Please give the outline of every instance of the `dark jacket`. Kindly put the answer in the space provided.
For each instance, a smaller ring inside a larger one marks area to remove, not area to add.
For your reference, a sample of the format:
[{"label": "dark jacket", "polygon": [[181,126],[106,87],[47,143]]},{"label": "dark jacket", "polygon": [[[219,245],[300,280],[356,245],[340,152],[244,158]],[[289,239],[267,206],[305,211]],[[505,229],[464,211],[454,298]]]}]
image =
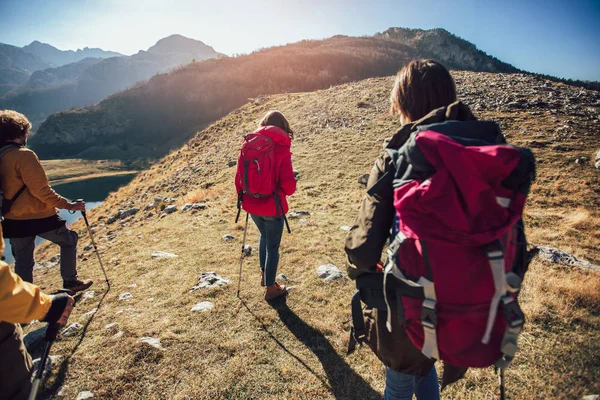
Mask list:
[{"label": "dark jacket", "polygon": [[[395,213],[393,202],[393,173],[388,173],[387,177],[382,179],[387,171],[396,172],[396,177],[403,175],[410,166],[407,160],[400,158],[395,160],[397,168],[391,166],[393,161],[389,151],[385,151],[375,162],[366,188],[371,194],[366,194],[362,200],[356,222],[347,236],[345,250],[348,256],[348,275],[353,279],[364,273],[377,271],[377,264],[381,262],[381,254],[390,235]],[[413,345],[396,316],[392,316],[392,333],[385,328],[387,313],[381,310],[367,310],[364,315],[367,332],[367,343],[384,364],[400,372],[424,377],[434,364],[433,360],[427,358]],[[386,149],[400,149],[407,141],[413,133],[423,126],[448,121],[475,121],[476,119],[467,106],[458,101],[448,106],[437,109],[418,121],[403,125],[400,129],[385,145]],[[486,139],[498,143],[506,143],[496,123],[480,121],[478,127]],[[444,369],[443,386],[460,379],[467,369],[446,365]],[[462,132],[459,128],[453,135],[460,136]],[[472,133],[478,130],[467,129]]]}]

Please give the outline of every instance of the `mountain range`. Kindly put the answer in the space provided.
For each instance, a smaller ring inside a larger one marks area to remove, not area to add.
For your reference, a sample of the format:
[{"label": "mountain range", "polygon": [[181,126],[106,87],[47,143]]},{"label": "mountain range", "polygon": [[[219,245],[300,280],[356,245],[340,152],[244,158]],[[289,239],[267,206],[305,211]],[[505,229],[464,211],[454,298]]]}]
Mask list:
[{"label": "mountain range", "polygon": [[252,99],[268,94],[311,91],[371,77],[392,75],[404,64],[414,58],[436,58],[453,69],[511,73],[519,70],[479,50],[472,44],[442,29],[422,30],[392,28],[384,32],[370,37],[335,36],[329,39],[305,41],[262,50],[239,57],[227,57],[190,64],[169,73],[152,77],[149,81],[108,97],[96,105],[56,113],[46,119],[30,142],[30,146],[43,158],[118,158],[123,159],[159,157],[182,144],[199,129]]},{"label": "mountain range", "polygon": [[[55,112],[69,108],[93,104],[111,94],[127,88],[156,74],[190,62],[221,56],[213,48],[201,42],[178,35],[173,35],[160,40],[146,51],[140,51],[131,57],[96,49],[88,49],[64,52],[53,47],[36,41],[21,49],[14,46],[0,45],[0,60],[6,60],[6,68],[0,70],[0,77],[0,84],[5,84],[0,93],[5,92],[0,99],[0,108],[14,109],[27,115],[36,129],[47,116]],[[50,64],[57,66],[49,68]]]},{"label": "mountain range", "polygon": [[13,90],[26,83],[29,77],[36,71],[59,67],[68,64],[75,63],[87,58],[97,58],[99,59],[118,56],[122,56],[122,54],[95,48],[91,49],[87,47],[76,51],[70,50],[60,50],[48,44],[37,41],[31,43],[21,48],[16,46],[0,43],[0,96]]}]

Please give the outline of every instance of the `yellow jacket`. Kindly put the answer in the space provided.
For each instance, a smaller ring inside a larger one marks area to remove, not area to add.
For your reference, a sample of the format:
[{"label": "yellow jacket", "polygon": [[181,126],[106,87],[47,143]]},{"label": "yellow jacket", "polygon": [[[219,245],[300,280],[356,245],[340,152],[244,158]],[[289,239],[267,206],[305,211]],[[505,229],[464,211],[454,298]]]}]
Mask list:
[{"label": "yellow jacket", "polygon": [[10,267],[5,263],[0,260],[0,321],[11,323],[26,323],[35,320],[41,320],[48,312],[52,303],[51,297],[45,294],[36,286],[27,282],[22,281],[20,277],[10,271]]},{"label": "yellow jacket", "polygon": [[26,189],[16,200],[9,211],[3,216],[8,219],[19,220],[39,219],[49,217],[58,213],[57,208],[70,209],[68,200],[55,192],[50,186],[45,172],[36,154],[25,146],[6,153],[0,160],[0,167],[1,185],[5,198],[12,199],[23,185],[26,184]]},{"label": "yellow jacket", "polygon": [[[33,320],[41,320],[48,312],[52,303],[51,297],[41,292],[40,288],[23,280],[17,275],[11,272],[9,266],[4,262],[0,260],[0,321],[11,323],[26,323]],[[0,224],[0,255],[4,250],[4,242]]]}]

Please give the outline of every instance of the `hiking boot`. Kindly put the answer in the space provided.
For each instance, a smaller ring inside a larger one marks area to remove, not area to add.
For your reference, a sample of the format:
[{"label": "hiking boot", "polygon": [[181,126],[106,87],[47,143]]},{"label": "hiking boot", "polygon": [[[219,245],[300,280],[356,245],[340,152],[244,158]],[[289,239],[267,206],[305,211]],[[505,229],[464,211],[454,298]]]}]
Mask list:
[{"label": "hiking boot", "polygon": [[76,280],[68,281],[63,281],[63,288],[68,290],[74,293],[82,291],[87,289],[93,284],[93,280],[86,280],[74,279]]},{"label": "hiking boot", "polygon": [[267,285],[265,285],[264,276],[264,270],[261,269],[261,286],[263,287]]},{"label": "hiking boot", "polygon": [[269,286],[267,287],[265,291],[265,299],[266,301],[270,301],[282,296],[285,296],[287,293],[286,287],[278,284],[278,283],[273,284],[275,285]]}]

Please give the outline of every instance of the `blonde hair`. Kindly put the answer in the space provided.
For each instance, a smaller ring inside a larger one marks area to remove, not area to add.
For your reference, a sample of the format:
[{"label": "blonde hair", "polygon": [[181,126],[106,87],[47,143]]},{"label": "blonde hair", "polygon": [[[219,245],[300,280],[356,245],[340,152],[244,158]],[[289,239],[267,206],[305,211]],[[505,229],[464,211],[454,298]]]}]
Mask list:
[{"label": "blonde hair", "polygon": [[290,138],[292,139],[294,138],[294,134],[289,125],[289,123],[282,113],[276,110],[271,110],[263,117],[259,124],[259,127],[264,126],[274,126],[278,127],[287,132]]}]

